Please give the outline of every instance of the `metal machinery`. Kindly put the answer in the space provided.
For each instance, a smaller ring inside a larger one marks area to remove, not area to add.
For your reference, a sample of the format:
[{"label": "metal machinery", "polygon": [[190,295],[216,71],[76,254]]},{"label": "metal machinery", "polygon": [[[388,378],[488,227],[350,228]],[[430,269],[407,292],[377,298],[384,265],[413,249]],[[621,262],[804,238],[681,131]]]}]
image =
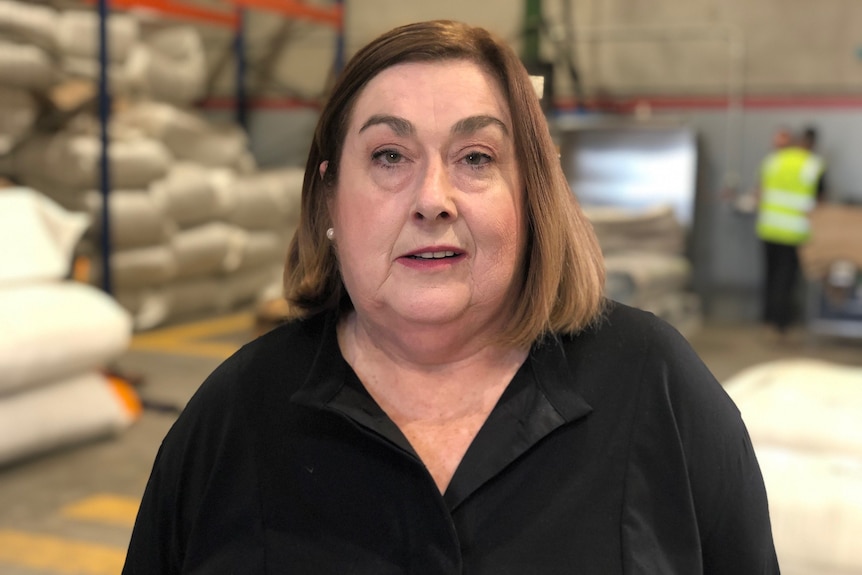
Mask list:
[{"label": "metal machinery", "polygon": [[693,292],[694,272],[689,253],[689,233],[694,221],[695,196],[697,185],[697,147],[695,132],[684,124],[670,121],[641,121],[625,117],[578,115],[555,122],[556,139],[560,146],[561,164],[570,186],[592,223],[604,255],[606,272],[605,293],[612,299],[650,311],[669,322],[685,335],[699,328],[702,319],[700,297]]},{"label": "metal machinery", "polygon": [[562,166],[572,189],[583,206],[612,206],[637,211],[661,205],[671,205],[680,224],[687,228],[692,226],[697,178],[697,148],[696,135],[692,129],[681,123],[673,122],[639,121],[623,118],[606,117],[584,118],[575,117],[556,121],[555,129],[560,148]]}]

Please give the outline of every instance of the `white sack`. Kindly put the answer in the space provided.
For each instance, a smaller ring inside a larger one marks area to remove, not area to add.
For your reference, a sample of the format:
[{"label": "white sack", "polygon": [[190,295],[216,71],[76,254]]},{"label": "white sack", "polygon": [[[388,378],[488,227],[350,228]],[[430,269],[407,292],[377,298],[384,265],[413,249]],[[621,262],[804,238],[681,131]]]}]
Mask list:
[{"label": "white sack", "polygon": [[683,290],[689,286],[691,275],[691,265],[686,257],[675,254],[634,250],[608,253],[604,259],[609,288],[614,288],[608,296],[627,304],[635,305],[638,299],[668,292]]},{"label": "white sack", "polygon": [[47,50],[54,50],[56,46],[56,30],[58,17],[57,13],[53,8],[46,6],[40,6],[15,0],[0,0],[0,36],[21,42],[35,44]]},{"label": "white sack", "polygon": [[[99,56],[99,38],[98,34],[99,16],[97,10],[70,10],[60,13],[57,24],[56,34],[57,44],[61,53],[70,56],[76,56],[96,60]],[[138,42],[139,34],[139,27],[137,21],[129,15],[114,13],[108,18],[107,29],[109,52],[109,60],[116,62],[121,62],[125,61],[132,47]]]},{"label": "white sack", "polygon": [[0,189],[0,290],[9,285],[60,279],[68,275],[71,267],[74,249],[89,224],[87,215],[67,212],[47,197],[27,188]]},{"label": "white sack", "polygon": [[862,547],[858,544],[862,531],[862,459],[855,457],[829,456],[808,452],[771,447],[758,447],[757,454],[768,493],[773,535],[777,554],[784,573],[810,574],[833,573],[862,573]]},{"label": "white sack", "polygon": [[125,290],[119,290],[116,295],[117,299],[133,316],[135,329],[139,331],[150,330],[178,317],[195,314],[225,311],[225,299],[222,295],[224,276],[220,275],[205,276],[176,280],[161,287]]},{"label": "white sack", "polygon": [[35,100],[31,94],[22,90],[0,86],[0,156],[6,154],[29,133],[37,118],[38,108]]},{"label": "white sack", "polygon": [[287,247],[282,234],[277,231],[243,231],[240,255],[236,270],[244,270],[268,265],[283,264],[286,255]]},{"label": "white sack", "polygon": [[45,91],[59,79],[58,72],[47,53],[42,49],[34,45],[25,45],[17,44],[0,39],[0,85],[36,91]]},{"label": "white sack", "polygon": [[134,330],[139,331],[151,329],[160,325],[166,321],[171,314],[161,288],[119,288],[115,290],[114,296],[119,304],[132,316]]},{"label": "white sack", "polygon": [[152,31],[144,35],[143,43],[136,45],[127,62],[127,70],[137,92],[143,97],[176,104],[187,105],[203,96],[206,88],[206,76],[207,68],[204,48],[199,34],[194,28],[183,26],[177,26]]},{"label": "white sack", "polygon": [[244,158],[248,145],[248,138],[241,128],[233,124],[217,124],[210,122],[201,115],[163,103],[153,102],[139,102],[118,115],[119,121],[137,128],[150,137],[164,142],[177,159],[193,162],[211,167],[233,168]]},{"label": "white sack", "polygon": [[207,276],[175,282],[163,289],[162,294],[165,299],[171,317],[176,317],[207,312],[228,311],[222,307],[223,303],[222,291],[224,287],[224,276]]},{"label": "white sack", "polygon": [[[60,62],[60,69],[66,79],[81,79],[96,83],[100,81],[101,70],[99,61],[95,59],[64,54]],[[113,95],[122,94],[128,94],[132,89],[132,83],[127,70],[123,65],[115,62],[109,62],[107,70],[109,89]]]},{"label": "white sack", "polygon": [[279,229],[298,221],[301,199],[301,192],[304,170],[299,168],[290,168],[262,172],[237,178],[235,204],[232,210],[226,215],[226,220],[248,229]]},{"label": "white sack", "polygon": [[[158,244],[168,241],[175,227],[166,217],[160,207],[146,190],[138,191],[115,190],[110,192],[109,201],[111,244],[114,249],[121,249]],[[86,205],[93,221],[92,232],[101,237],[103,199],[101,192],[91,191],[86,194]]]},{"label": "white sack", "polygon": [[166,177],[150,184],[150,192],[153,199],[167,217],[181,227],[189,227],[216,219],[230,207],[224,205],[223,196],[217,188],[216,180],[211,174],[212,170],[199,165],[185,162],[178,162],[172,165]]},{"label": "white sack", "polygon": [[62,379],[37,389],[3,398],[0,402],[0,465],[58,448],[116,433],[130,426],[138,416],[141,407],[134,404],[132,399],[124,398],[106,377],[98,373],[88,373]]},{"label": "white sack", "polygon": [[208,179],[215,193],[217,199],[218,213],[220,219],[227,220],[230,213],[236,208],[238,201],[237,176],[235,172],[229,169],[223,169],[213,168],[209,170]]},{"label": "white sack", "polygon": [[604,254],[625,250],[656,251],[670,253],[683,253],[685,245],[685,231],[676,218],[673,207],[668,205],[658,205],[648,209],[634,210],[609,206],[583,206],[584,212],[592,224]]},{"label": "white sack", "polygon": [[211,274],[230,268],[236,268],[241,257],[243,248],[246,241],[243,230],[231,225],[221,222],[212,222],[184,230],[175,234],[171,240],[171,246],[174,252],[177,264],[177,277],[186,278]]},{"label": "white sack", "polygon": [[728,392],[739,407],[755,446],[764,446],[803,450],[814,453],[846,455],[862,459],[862,426],[859,421],[862,410],[862,368],[846,366],[815,360],[791,359],[767,363],[744,370],[724,383]]},{"label": "white sack", "polygon": [[[34,175],[52,183],[60,184],[64,187],[83,190],[99,188],[102,152],[100,139],[95,136],[64,132],[51,136],[44,136],[31,139],[15,153],[15,173],[23,177]],[[111,184],[113,189],[142,189],[166,174],[172,160],[169,152],[159,141],[140,138],[136,139],[113,139],[109,146]]]},{"label": "white sack", "polygon": [[94,369],[115,358],[127,348],[131,337],[131,318],[112,298],[90,286],[74,282],[58,282],[3,288],[0,292],[0,349],[0,394],[32,385],[43,383],[69,375]]},{"label": "white sack", "polygon": [[[175,253],[169,244],[158,245],[118,250],[114,251],[110,260],[113,284],[119,289],[126,288],[137,288],[162,285],[174,279],[177,275],[177,265]],[[101,270],[97,270],[96,277],[101,279]]]},{"label": "white sack", "polygon": [[224,311],[234,309],[238,306],[258,300],[263,293],[268,293],[273,283],[282,281],[283,266],[279,265],[274,265],[240,271],[226,276],[221,284],[219,310]]},{"label": "white sack", "polygon": [[67,211],[88,214],[88,208],[86,202],[86,192],[79,189],[71,188],[67,188],[54,182],[45,181],[45,179],[36,174],[30,174],[23,177],[19,177],[23,184],[32,189],[35,190],[49,198]]},{"label": "white sack", "polygon": [[122,289],[117,291],[116,296],[119,302],[133,315],[135,330],[149,330],[179,317],[203,313],[224,313],[235,309],[241,305],[260,300],[265,294],[280,293],[282,278],[282,265],[274,265],[244,270],[225,275],[219,274],[180,279],[158,287],[135,289]]}]

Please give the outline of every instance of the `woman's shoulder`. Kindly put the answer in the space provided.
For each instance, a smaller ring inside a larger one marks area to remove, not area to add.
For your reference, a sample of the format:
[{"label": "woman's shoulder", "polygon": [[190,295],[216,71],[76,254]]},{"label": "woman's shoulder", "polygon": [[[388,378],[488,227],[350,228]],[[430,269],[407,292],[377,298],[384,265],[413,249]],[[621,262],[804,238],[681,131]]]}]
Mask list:
[{"label": "woman's shoulder", "polygon": [[230,409],[251,403],[258,404],[275,393],[292,393],[304,383],[306,375],[321,353],[327,353],[325,345],[329,337],[334,338],[332,319],[325,314],[292,321],[281,325],[257,337],[244,345],[212,371],[195,393],[187,408],[208,410],[218,403],[224,408]]},{"label": "woman's shoulder", "polygon": [[590,326],[576,334],[569,334],[561,338],[565,345],[577,347],[582,346],[589,347],[596,351],[620,354],[630,357],[646,353],[672,354],[690,347],[686,339],[670,324],[650,312],[623,304],[609,299],[603,311]]},{"label": "woman's shoulder", "polygon": [[637,393],[644,401],[651,397],[656,400],[670,401],[678,406],[701,402],[731,404],[721,386],[686,338],[667,322],[651,313],[615,302],[609,302],[601,318],[584,331],[562,338],[562,345],[569,363],[584,375],[590,374],[598,387],[597,393],[612,393],[605,382],[616,381],[614,388],[618,393]]}]

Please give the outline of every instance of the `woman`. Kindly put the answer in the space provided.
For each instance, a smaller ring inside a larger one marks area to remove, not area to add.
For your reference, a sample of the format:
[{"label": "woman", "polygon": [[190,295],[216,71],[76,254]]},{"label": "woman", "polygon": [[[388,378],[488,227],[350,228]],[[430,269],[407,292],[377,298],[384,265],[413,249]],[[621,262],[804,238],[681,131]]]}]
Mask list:
[{"label": "woman", "polygon": [[777,573],[763,483],[746,431],[732,402],[683,339],[672,329],[649,314],[603,301],[601,254],[590,227],[573,200],[529,78],[513,52],[483,30],[452,22],[430,22],[401,27],[375,40],[350,60],[321,116],[306,166],[301,225],[289,249],[284,286],[297,318],[243,348],[211,375],[187,406],[160,449],[131,540],[125,573],[428,573],[652,573]]}]

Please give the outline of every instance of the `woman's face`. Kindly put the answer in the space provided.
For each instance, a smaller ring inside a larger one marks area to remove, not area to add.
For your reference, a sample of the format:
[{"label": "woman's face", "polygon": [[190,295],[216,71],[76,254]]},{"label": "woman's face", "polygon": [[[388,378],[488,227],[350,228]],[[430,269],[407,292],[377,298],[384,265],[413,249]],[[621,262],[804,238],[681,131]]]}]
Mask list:
[{"label": "woman's face", "polygon": [[472,62],[458,60],[441,63],[405,63],[386,69],[369,82],[356,100],[343,148],[336,192],[330,205],[337,252],[344,283],[358,313],[382,320],[404,321],[428,325],[467,320],[472,328],[497,325],[508,317],[515,278],[524,244],[523,187],[515,153],[511,115],[497,82]]}]

